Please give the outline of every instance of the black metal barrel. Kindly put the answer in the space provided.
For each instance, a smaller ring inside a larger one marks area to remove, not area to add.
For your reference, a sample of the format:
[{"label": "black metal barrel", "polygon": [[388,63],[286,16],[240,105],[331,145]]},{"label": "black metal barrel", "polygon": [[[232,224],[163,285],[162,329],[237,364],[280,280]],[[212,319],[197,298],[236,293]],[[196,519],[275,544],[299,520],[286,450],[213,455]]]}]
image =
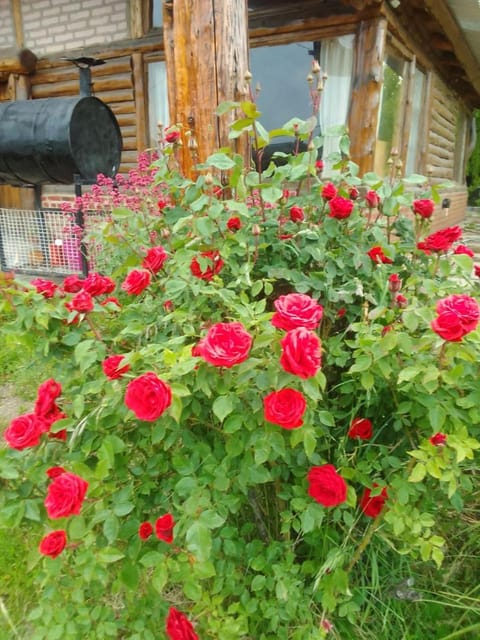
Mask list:
[{"label": "black metal barrel", "polygon": [[94,181],[99,173],[112,177],[118,172],[122,145],[120,128],[111,109],[99,99],[92,96],[78,96],[69,98],[51,98],[0,103],[0,183],[16,186],[50,184],[73,184],[75,173],[87,181]]}]

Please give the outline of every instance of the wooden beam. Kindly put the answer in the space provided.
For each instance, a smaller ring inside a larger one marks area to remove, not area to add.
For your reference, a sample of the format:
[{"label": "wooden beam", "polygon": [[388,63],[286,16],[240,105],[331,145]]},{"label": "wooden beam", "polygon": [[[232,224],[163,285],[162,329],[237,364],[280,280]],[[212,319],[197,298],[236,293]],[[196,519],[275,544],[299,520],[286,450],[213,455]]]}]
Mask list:
[{"label": "wooden beam", "polygon": [[480,65],[468,45],[464,34],[450,10],[445,0],[425,0],[425,6],[435,18],[442,28],[449,40],[454,46],[454,50],[457,57],[462,64],[468,77],[478,94],[480,94]]},{"label": "wooden beam", "polygon": [[35,54],[28,49],[21,49],[13,56],[4,58],[0,58],[0,74],[5,73],[25,74],[27,75],[35,71],[37,62],[37,58]]},{"label": "wooden beam", "polygon": [[16,44],[18,48],[24,48],[23,22],[21,4],[21,0],[11,0],[11,8],[14,27],[15,32]]},{"label": "wooden beam", "polygon": [[149,9],[149,2],[145,0],[130,0],[130,32],[132,38],[140,38],[145,34],[146,18],[145,14]]},{"label": "wooden beam", "polygon": [[135,108],[137,124],[136,134],[137,146],[137,150],[140,154],[147,146],[147,113],[145,97],[145,71],[143,61],[143,57],[141,53],[132,53],[132,71],[134,82]]},{"label": "wooden beam", "polygon": [[226,134],[227,127],[220,123],[214,111],[220,102],[237,99],[244,88],[244,78],[247,67],[248,36],[247,17],[247,0],[175,0],[172,4],[164,3],[164,43],[169,91],[170,123],[181,126],[183,144],[179,154],[183,171],[188,175],[194,175],[196,163],[203,161],[218,148],[229,143]]},{"label": "wooden beam", "polygon": [[387,26],[387,20],[381,17],[360,23],[357,35],[357,56],[355,60],[350,111],[349,116],[349,130],[351,134],[351,154],[353,159],[360,167],[360,175],[373,170],[377,126],[380,104],[381,89],[383,81],[383,64],[385,53]]}]

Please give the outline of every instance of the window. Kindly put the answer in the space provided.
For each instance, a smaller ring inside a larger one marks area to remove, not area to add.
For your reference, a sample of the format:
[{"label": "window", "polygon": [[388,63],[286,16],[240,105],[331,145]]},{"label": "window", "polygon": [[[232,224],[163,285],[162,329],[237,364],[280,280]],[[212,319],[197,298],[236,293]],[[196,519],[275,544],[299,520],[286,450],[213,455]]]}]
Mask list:
[{"label": "window", "polygon": [[375,153],[374,170],[378,175],[383,176],[387,174],[388,167],[387,163],[393,150],[397,151],[399,157],[404,163],[404,175],[421,172],[421,153],[425,135],[424,118],[426,112],[425,101],[427,77],[424,71],[416,67],[414,59],[409,62],[393,54],[388,54],[384,63],[384,77],[380,105]]},{"label": "window", "polygon": [[426,83],[426,75],[420,69],[416,68],[414,73],[413,82],[412,109],[411,121],[405,170],[405,174],[408,175],[419,171],[419,154],[421,147],[422,138],[421,134],[423,129],[423,114],[425,111],[425,107],[424,103]]},{"label": "window", "polygon": [[148,99],[149,121],[149,143],[151,147],[157,146],[158,138],[158,123],[161,123],[165,128],[169,123],[168,96],[167,88],[166,67],[165,62],[161,61],[158,61],[149,63],[147,68],[148,80]]},{"label": "window", "polygon": [[394,57],[389,55],[384,63],[384,78],[381,97],[375,153],[374,170],[380,176],[386,175],[388,167],[387,162],[394,148],[397,152],[401,149],[403,126],[405,89],[404,74],[404,62]]},{"label": "window", "polygon": [[151,17],[151,28],[161,28],[163,25],[163,7],[162,9],[163,0],[152,0]]},{"label": "window", "polygon": [[[310,87],[307,81],[313,59],[319,60],[321,67],[328,75],[322,95],[317,133],[327,132],[330,127],[346,124],[350,100],[351,80],[353,65],[353,34],[319,42],[300,42],[284,45],[260,47],[250,50],[250,62],[254,87],[257,82],[260,86],[260,91],[256,100],[259,110],[262,114],[260,121],[267,130],[278,128],[293,117],[308,118],[312,113],[310,94]],[[338,136],[327,136],[324,140],[323,156],[324,161],[332,151],[338,151]],[[325,170],[328,175],[328,167]]]}]

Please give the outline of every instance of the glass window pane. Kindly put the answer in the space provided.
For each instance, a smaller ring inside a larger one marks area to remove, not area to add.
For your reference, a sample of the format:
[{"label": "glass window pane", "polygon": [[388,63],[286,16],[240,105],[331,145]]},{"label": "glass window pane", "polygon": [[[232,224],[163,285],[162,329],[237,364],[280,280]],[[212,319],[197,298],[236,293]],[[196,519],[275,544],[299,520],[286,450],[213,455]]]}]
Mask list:
[{"label": "glass window pane", "polygon": [[417,68],[414,75],[412,103],[412,113],[407,155],[405,173],[407,175],[421,171],[417,164],[418,154],[421,142],[421,137],[424,106],[426,79],[425,74]]},{"label": "glass window pane", "polygon": [[260,92],[256,100],[258,108],[262,115],[260,119],[261,124],[268,130],[280,127],[295,116],[306,120],[311,114],[311,107],[307,77],[311,69],[313,46],[311,42],[298,42],[293,44],[255,48],[250,51],[250,64],[253,77],[252,86],[260,85]]},{"label": "glass window pane", "polygon": [[163,21],[162,4],[163,0],[152,0],[152,27],[155,28],[161,27],[163,25]]},{"label": "glass window pane", "polygon": [[375,153],[375,162],[374,171],[381,176],[385,176],[387,169],[387,161],[394,147],[398,150],[401,146],[401,139],[403,115],[404,95],[403,63],[389,56],[384,65],[384,79],[381,96],[380,112],[378,122],[377,139]]},{"label": "glass window pane", "polygon": [[148,97],[149,119],[149,140],[152,147],[157,146],[158,136],[158,123],[161,123],[165,128],[169,123],[168,98],[166,70],[166,66],[164,61],[159,61],[148,64]]}]

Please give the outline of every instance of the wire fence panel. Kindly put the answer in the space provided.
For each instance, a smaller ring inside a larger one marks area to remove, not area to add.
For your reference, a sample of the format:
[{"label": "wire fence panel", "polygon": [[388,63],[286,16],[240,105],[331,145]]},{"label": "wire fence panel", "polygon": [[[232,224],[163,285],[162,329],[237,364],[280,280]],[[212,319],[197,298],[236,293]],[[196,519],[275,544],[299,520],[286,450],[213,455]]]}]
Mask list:
[{"label": "wire fence panel", "polygon": [[[22,272],[36,274],[55,274],[64,275],[80,273],[82,269],[82,257],[81,253],[83,234],[82,229],[76,225],[73,214],[57,210],[25,210],[0,208],[0,257],[2,271]],[[95,253],[100,249],[83,240],[83,246],[87,256],[88,270],[95,269]],[[84,218],[86,233],[103,219],[100,213],[89,214],[85,212]]]}]

